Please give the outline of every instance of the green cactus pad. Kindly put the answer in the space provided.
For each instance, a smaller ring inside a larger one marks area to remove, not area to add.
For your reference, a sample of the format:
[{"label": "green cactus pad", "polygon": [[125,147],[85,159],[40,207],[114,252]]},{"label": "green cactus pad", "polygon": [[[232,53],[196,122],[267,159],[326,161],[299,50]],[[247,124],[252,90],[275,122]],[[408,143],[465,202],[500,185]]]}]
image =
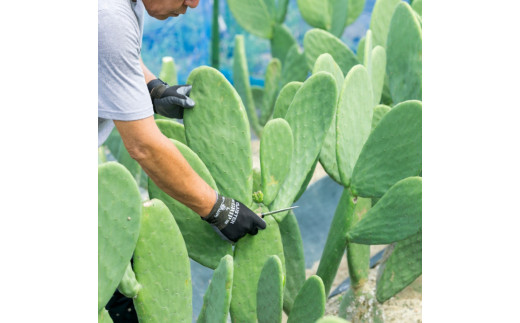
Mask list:
[{"label": "green cactus pad", "polygon": [[351,323],[339,317],[331,316],[326,316],[321,318],[315,323]]},{"label": "green cactus pad", "polygon": [[294,44],[288,51],[286,56],[283,61],[282,72],[282,80],[281,87],[292,81],[304,82],[307,77],[309,70],[307,63],[305,54],[299,48],[298,44]]},{"label": "green cactus pad", "polygon": [[273,57],[279,59],[283,67],[285,58],[290,48],[295,44],[297,44],[296,40],[289,29],[285,25],[275,24],[273,32],[273,37],[270,42],[271,46],[271,52]]},{"label": "green cactus pad", "polygon": [[391,108],[389,106],[380,104],[374,107],[372,122],[372,131],[373,131],[385,114],[390,111]]},{"label": "green cactus pad", "polygon": [[411,5],[411,6],[414,10],[416,12],[421,16],[422,16],[422,0],[414,0]]},{"label": "green cactus pad", "polygon": [[233,259],[231,255],[226,255],[221,260],[214,272],[210,283],[204,295],[204,302],[200,313],[197,319],[197,323],[226,323],[229,311],[231,299],[231,290],[233,282]]},{"label": "green cactus pad", "polygon": [[137,281],[131,265],[129,262],[121,281],[119,284],[118,288],[119,292],[129,298],[133,298],[137,296],[138,291],[140,290],[141,286]]},{"label": "green cactus pad", "polygon": [[263,218],[267,225],[266,229],[258,231],[256,236],[248,235],[242,238],[236,243],[234,251],[234,273],[231,306],[230,310],[232,322],[254,322],[257,318],[256,306],[257,302],[256,298],[259,278],[263,266],[265,262],[270,256],[274,255],[278,256],[282,263],[282,267],[285,274],[285,263],[282,242],[277,222],[272,216],[267,216]]},{"label": "green cactus pad", "polygon": [[252,201],[251,195],[253,182],[252,166],[251,137],[246,112],[239,95],[231,85],[219,71],[210,67],[204,66],[192,71],[188,78],[188,83],[194,85],[190,95],[197,104],[197,108],[184,110],[184,121],[188,145],[200,158],[205,164],[215,180],[220,192],[224,195],[235,199],[247,205],[251,205]]},{"label": "green cactus pad", "polygon": [[381,303],[387,300],[402,290],[422,274],[422,230],[416,234],[406,239],[396,243],[395,248],[385,264],[383,273],[377,283],[376,298]]},{"label": "green cactus pad", "polygon": [[251,86],[251,91],[253,98],[255,109],[261,109],[262,105],[263,105],[264,95],[264,88],[263,88],[259,86]]},{"label": "green cactus pad", "polygon": [[159,74],[159,78],[163,81],[167,83],[168,85],[173,86],[178,84],[178,80],[177,75],[174,59],[171,57],[167,56],[162,58],[162,64],[161,69]]},{"label": "green cactus pad", "polygon": [[384,48],[380,46],[376,46],[372,51],[371,56],[371,65],[369,71],[371,78],[372,87],[373,91],[373,105],[377,105],[381,100],[386,72],[386,52]]},{"label": "green cactus pad", "polygon": [[298,7],[303,19],[311,26],[316,28],[320,28],[326,30],[330,30],[332,25],[331,8],[331,0],[322,1],[318,0],[297,0]]},{"label": "green cactus pad", "polygon": [[[336,119],[337,107],[336,112],[333,117],[330,127],[326,136],[320,153],[319,160],[324,169],[333,180],[340,183],[340,179],[336,155]],[[319,56],[314,66],[312,73],[314,74],[320,71],[330,72],[334,77],[336,81],[337,91],[338,95],[340,94],[344,79],[343,73],[330,54],[326,53]]]},{"label": "green cactus pad", "polygon": [[261,126],[265,125],[272,115],[275,102],[277,96],[280,89],[282,66],[280,60],[273,58],[269,63],[266,69],[265,79],[264,84],[264,88],[263,103],[261,106],[259,123],[260,121]]},{"label": "green cactus pad", "polygon": [[374,5],[372,13],[369,27],[373,34],[373,46],[381,45],[386,48],[388,33],[391,19],[395,9],[398,4],[402,2],[401,0],[377,0]]},{"label": "green cactus pad", "polygon": [[268,258],[263,267],[258,281],[257,298],[257,311],[258,323],[281,323],[282,319],[282,313],[284,278],[282,264],[279,258],[275,255]]},{"label": "green cactus pad", "polygon": [[187,144],[186,139],[184,125],[174,120],[159,119],[155,121],[162,134],[171,139],[176,140],[186,145]]},{"label": "green cactus pad", "polygon": [[346,26],[348,26],[354,22],[360,16],[364,9],[365,5],[365,0],[348,0],[348,6],[347,4],[348,12]]},{"label": "green cactus pad", "polygon": [[373,111],[372,87],[368,73],[365,67],[361,65],[357,65],[347,74],[340,97],[338,105],[336,129],[337,135],[337,152],[338,168],[342,184],[346,187],[349,186],[353,170],[359,155],[371,131],[371,127]]},{"label": "green cactus pad", "polygon": [[406,177],[419,175],[422,167],[422,103],[418,101],[407,101],[397,105],[388,112],[384,116],[370,135],[363,148],[353,171],[351,188],[355,194],[364,197],[380,197],[393,185],[398,181]]},{"label": "green cactus pad", "polygon": [[387,72],[389,80],[389,87],[393,102],[398,103],[407,100],[422,100],[422,28],[413,10],[407,3],[401,2],[397,7],[392,18],[388,34],[387,47]]},{"label": "green cactus pad", "polygon": [[274,21],[275,18],[272,14],[270,5],[265,4],[269,1],[259,0],[244,1],[242,0],[228,0],[227,3],[231,12],[239,24],[250,33],[256,36],[269,39],[272,37]]},{"label": "green cactus pad", "polygon": [[307,279],[297,296],[292,310],[288,318],[287,323],[313,323],[324,315],[325,311],[326,296],[323,283],[319,276],[313,275]]},{"label": "green cactus pad", "polygon": [[134,251],[139,233],[141,213],[142,212],[141,197],[137,186],[129,171],[123,166],[115,162],[107,162],[98,166],[98,311],[102,310],[112,296],[123,276]]},{"label": "green cactus pad", "polygon": [[[368,279],[370,260],[370,246],[357,244],[347,241],[346,247],[347,253],[347,261],[352,288],[356,291],[363,287],[366,283]],[[351,216],[347,219],[346,232],[347,232],[352,228],[363,218],[364,218],[371,207],[371,199],[361,198],[357,198],[356,207],[353,216]]]},{"label": "green cactus pad", "polygon": [[[174,217],[179,227],[186,245],[190,258],[203,265],[213,269],[217,267],[221,259],[224,255],[233,253],[231,244],[224,240],[218,235],[210,224],[201,220],[200,216],[188,207],[177,201],[163,191],[150,180],[149,183],[149,192],[150,198],[156,198],[164,202]],[[212,188],[216,190],[216,185],[207,168],[197,155],[190,149],[182,143],[173,140],[176,146],[195,172]]]},{"label": "green cactus pad", "polygon": [[262,181],[262,191],[264,195],[263,203],[269,206],[277,195],[280,188],[288,173],[292,163],[293,143],[293,137],[291,129],[288,123],[284,119],[278,118],[268,122],[264,129],[260,144],[260,157]]},{"label": "green cactus pad", "polygon": [[364,36],[359,42],[358,44],[357,51],[357,57],[359,62],[363,62],[364,60],[364,51],[366,39]]},{"label": "green cactus pad", "polygon": [[338,204],[336,211],[332,220],[327,238],[316,274],[322,279],[325,290],[325,294],[329,295],[330,290],[344,253],[347,241],[346,237],[348,226],[347,226],[349,218],[353,218],[356,205],[354,199],[348,189],[344,189]]},{"label": "green cactus pad", "polygon": [[398,182],[389,189],[371,210],[367,213],[365,218],[362,220],[349,231],[348,236],[349,241],[357,243],[374,245],[383,244],[388,244],[393,242],[402,240],[418,232],[422,226],[422,177],[409,177]]},{"label": "green cactus pad", "polygon": [[[324,140],[332,121],[336,106],[336,98],[337,92],[334,78],[330,73],[320,72],[306,80],[300,89],[296,94],[287,112],[286,119],[292,129],[294,141],[293,158],[293,162],[288,174],[273,204],[272,209],[278,209],[290,206],[297,196],[305,182],[315,166]],[[287,212],[277,213],[276,218],[280,220],[284,217]]]},{"label": "green cactus pad", "polygon": [[110,316],[108,312],[104,307],[99,313],[98,316],[98,323],[113,323],[113,321]]},{"label": "green cactus pad", "polygon": [[253,192],[256,192],[261,190],[261,180],[262,182],[261,175],[261,171],[259,168],[255,167],[254,169],[253,167]]},{"label": "green cactus pad", "polygon": [[134,269],[137,279],[142,287],[134,301],[135,308],[140,322],[192,322],[192,290],[189,257],[181,233],[172,215],[164,203],[156,199],[144,203],[141,228],[134,256]]},{"label": "green cactus pad", "polygon": [[[236,91],[239,95],[247,113],[247,117],[252,128],[256,135],[260,136],[262,129],[259,123],[257,114],[256,112],[254,99],[251,88],[244,43],[244,35],[235,35],[235,44],[233,58],[233,80]],[[223,103],[218,103],[214,108],[221,105]],[[199,105],[198,100],[196,105]]]},{"label": "green cactus pad", "polygon": [[280,91],[275,103],[273,114],[273,119],[278,118],[285,118],[288,109],[296,93],[301,87],[303,83],[294,81],[295,82],[290,82],[285,85]]},{"label": "green cactus pad", "polygon": [[329,7],[331,19],[331,26],[329,32],[337,37],[341,37],[345,29],[348,17],[349,9],[348,4],[349,6],[349,1],[341,0],[329,0]]},{"label": "green cactus pad", "polygon": [[305,264],[302,239],[297,220],[293,212],[291,210],[284,219],[278,223],[283,245],[283,249],[284,253],[286,270],[286,278],[283,299],[283,308],[286,313],[289,314],[292,308],[295,299],[299,291],[303,285],[306,279]]},{"label": "green cactus pad", "polygon": [[303,39],[304,51],[308,66],[312,68],[317,58],[324,53],[329,53],[340,67],[345,76],[353,66],[359,64],[356,55],[338,38],[326,31],[319,29],[312,29],[307,31]]}]

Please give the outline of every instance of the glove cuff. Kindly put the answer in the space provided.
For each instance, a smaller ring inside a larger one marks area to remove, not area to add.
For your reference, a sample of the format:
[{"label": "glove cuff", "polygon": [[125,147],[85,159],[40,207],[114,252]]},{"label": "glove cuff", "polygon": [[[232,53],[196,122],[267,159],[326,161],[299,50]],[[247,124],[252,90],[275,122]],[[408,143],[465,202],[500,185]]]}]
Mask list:
[{"label": "glove cuff", "polygon": [[168,86],[169,85],[160,79],[158,78],[151,81],[147,84],[147,87],[152,98],[160,98],[164,92],[168,87]]}]

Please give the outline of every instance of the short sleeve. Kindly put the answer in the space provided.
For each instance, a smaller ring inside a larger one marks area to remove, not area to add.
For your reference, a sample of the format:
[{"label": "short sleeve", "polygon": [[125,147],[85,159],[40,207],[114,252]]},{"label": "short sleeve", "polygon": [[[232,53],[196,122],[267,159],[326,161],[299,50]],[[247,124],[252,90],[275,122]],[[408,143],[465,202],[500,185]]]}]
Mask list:
[{"label": "short sleeve", "polygon": [[140,63],[140,32],[136,16],[130,8],[120,7],[115,7],[105,10],[98,11],[98,117],[107,119],[129,121],[142,119],[153,115],[153,108]]}]

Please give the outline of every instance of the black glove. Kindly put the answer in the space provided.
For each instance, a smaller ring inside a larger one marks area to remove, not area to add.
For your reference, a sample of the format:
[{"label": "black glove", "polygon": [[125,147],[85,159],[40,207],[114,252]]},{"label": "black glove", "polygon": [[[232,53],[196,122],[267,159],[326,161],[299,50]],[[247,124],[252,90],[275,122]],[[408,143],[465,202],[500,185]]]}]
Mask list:
[{"label": "black glove", "polygon": [[214,226],[229,240],[235,242],[248,233],[252,235],[256,235],[259,229],[266,229],[266,224],[264,220],[240,202],[230,198],[221,196],[217,192],[217,200],[211,211],[207,217],[201,218]]},{"label": "black glove", "polygon": [[154,112],[163,116],[170,118],[183,119],[183,110],[187,108],[194,108],[195,103],[189,96],[192,86],[190,85],[184,85],[168,86],[168,84],[159,79],[154,79],[147,84],[148,89],[152,100]]}]

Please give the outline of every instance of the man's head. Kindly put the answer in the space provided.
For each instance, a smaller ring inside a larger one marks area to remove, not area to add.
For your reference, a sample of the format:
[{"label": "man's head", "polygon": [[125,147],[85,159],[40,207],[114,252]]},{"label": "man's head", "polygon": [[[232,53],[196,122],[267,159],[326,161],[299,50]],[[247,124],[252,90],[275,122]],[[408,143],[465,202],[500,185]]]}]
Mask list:
[{"label": "man's head", "polygon": [[170,17],[177,17],[178,15],[186,13],[188,7],[193,8],[198,7],[199,0],[143,0],[143,3],[149,15],[155,18],[160,20],[164,20]]}]

